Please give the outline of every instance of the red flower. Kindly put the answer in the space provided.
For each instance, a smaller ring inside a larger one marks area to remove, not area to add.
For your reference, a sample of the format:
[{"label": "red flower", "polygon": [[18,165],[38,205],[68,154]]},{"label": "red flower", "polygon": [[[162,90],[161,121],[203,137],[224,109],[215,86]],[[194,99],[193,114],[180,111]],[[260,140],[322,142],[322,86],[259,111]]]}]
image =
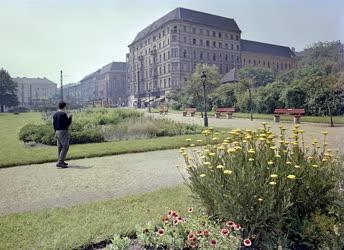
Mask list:
[{"label": "red flower", "polygon": [[189,209],[188,207],[188,212],[191,213],[193,212],[193,208],[191,206]]},{"label": "red flower", "polygon": [[210,245],[213,247],[216,247],[217,243],[218,242],[214,239],[210,241]]},{"label": "red flower", "polygon": [[198,235],[196,236],[199,236],[203,234],[203,231],[202,230],[198,230],[196,234]]},{"label": "red flower", "polygon": [[241,228],[240,224],[234,224],[233,229],[234,227],[234,230],[238,231],[238,230],[242,229]]},{"label": "red flower", "polygon": [[161,228],[157,231],[157,235],[159,236],[163,236],[164,234],[164,230],[165,229]]},{"label": "red flower", "polygon": [[227,227],[232,228],[234,227],[235,223],[232,221],[227,221],[225,224]]},{"label": "red flower", "polygon": [[175,219],[173,221],[173,225],[178,225],[179,224],[179,220]]},{"label": "red flower", "polygon": [[227,228],[223,228],[222,230],[221,228],[221,235],[225,237],[229,235],[229,230]]},{"label": "red flower", "polygon": [[249,239],[245,239],[243,243],[244,243],[245,246],[251,246],[252,244],[251,240]]},{"label": "red flower", "polygon": [[206,238],[207,237],[210,235],[210,232],[207,230],[203,230],[203,234]]}]

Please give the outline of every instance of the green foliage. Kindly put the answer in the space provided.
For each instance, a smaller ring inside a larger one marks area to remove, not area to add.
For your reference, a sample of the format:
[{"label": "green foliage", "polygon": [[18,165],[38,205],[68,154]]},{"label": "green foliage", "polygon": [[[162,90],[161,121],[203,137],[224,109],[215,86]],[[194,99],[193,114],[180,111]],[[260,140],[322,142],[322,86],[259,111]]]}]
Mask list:
[{"label": "green foliage", "polygon": [[278,82],[273,82],[275,83],[270,83],[265,86],[265,87],[257,89],[256,99],[255,100],[256,106],[255,110],[259,113],[273,113],[274,109],[278,108],[283,107],[284,103],[280,101],[281,97],[281,92],[285,85]]},{"label": "green foliage", "polygon": [[158,224],[147,223],[143,228],[138,226],[137,229],[137,236],[139,240],[144,247],[149,247],[155,249],[159,248],[168,249],[219,249],[227,250],[240,248],[241,242],[241,231],[240,226],[231,221],[224,223],[211,221],[208,216],[194,212],[192,208],[188,208],[189,212],[187,216],[183,216],[175,211],[170,211],[162,217],[162,221]]},{"label": "green foliage", "polygon": [[209,99],[213,107],[234,107],[234,106],[237,101],[237,99],[235,95],[235,89],[233,85],[233,84],[228,83],[230,84],[224,84],[214,89],[214,91],[209,95]]},{"label": "green foliage", "polygon": [[4,110],[4,106],[6,106],[10,107],[18,105],[18,101],[16,92],[17,88],[17,83],[12,80],[8,72],[5,70],[1,68],[0,71],[0,100],[1,112],[5,111]]},{"label": "green foliage", "polygon": [[[323,148],[318,147],[318,142],[314,140],[311,146],[305,146],[303,136],[304,132],[297,127],[293,129],[290,142],[283,126],[279,135],[274,135],[264,123],[264,128],[255,131],[238,129],[230,131],[228,138],[221,142],[216,138],[211,139],[212,131],[207,130],[202,133],[210,140],[218,140],[218,145],[205,147],[202,151],[188,155],[185,149],[180,150],[185,158],[189,175],[188,184],[196,199],[200,201],[206,208],[209,215],[225,219],[233,219],[242,225],[244,229],[244,237],[251,238],[255,246],[264,249],[276,249],[280,247],[288,249],[294,247],[310,247],[310,249],[320,249],[322,245],[327,244],[327,240],[316,239],[314,234],[308,238],[313,228],[321,227],[326,223],[320,223],[320,218],[332,221],[329,227],[338,228],[337,232],[342,238],[343,207],[337,204],[344,204],[343,194],[338,189],[343,177],[343,160],[337,156],[335,152],[327,147],[325,132],[324,137]],[[313,215],[320,215],[319,219]],[[326,228],[321,231],[326,232]]]},{"label": "green foliage", "polygon": [[130,239],[127,237],[121,237],[120,235],[116,234],[115,234],[112,239],[111,241],[112,243],[106,248],[109,250],[128,250],[130,245]]},{"label": "green foliage", "polygon": [[277,74],[270,69],[269,68],[253,67],[247,66],[249,67],[244,67],[240,69],[238,73],[239,77],[239,79],[250,79],[254,78],[254,87],[259,87],[264,86],[269,83],[272,83],[275,79],[275,75]]},{"label": "green foliage", "polygon": [[206,90],[208,94],[212,92],[215,88],[219,86],[220,79],[220,75],[216,66],[215,65],[197,64],[194,73],[188,77],[186,83],[182,89],[175,90],[167,97],[172,100],[172,106],[179,109],[187,107],[194,107],[199,110],[203,110],[203,103],[204,99],[203,88],[201,77],[202,71],[205,71],[207,76],[206,81]]}]

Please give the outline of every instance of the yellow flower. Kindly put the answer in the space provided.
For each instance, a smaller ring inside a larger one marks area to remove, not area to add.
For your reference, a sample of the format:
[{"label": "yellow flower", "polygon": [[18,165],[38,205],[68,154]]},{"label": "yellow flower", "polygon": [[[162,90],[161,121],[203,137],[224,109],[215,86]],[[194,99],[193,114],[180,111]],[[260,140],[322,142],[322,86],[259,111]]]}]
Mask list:
[{"label": "yellow flower", "polygon": [[270,177],[273,178],[277,178],[279,176],[276,174],[271,174]]},{"label": "yellow flower", "polygon": [[274,150],[278,148],[276,146],[272,146],[271,145],[270,149]]},{"label": "yellow flower", "polygon": [[230,170],[224,170],[224,174],[227,175],[229,175],[233,172]]},{"label": "yellow flower", "polygon": [[262,198],[258,198],[258,201],[261,202],[264,200]]},{"label": "yellow flower", "polygon": [[199,140],[196,141],[199,143],[201,143],[203,141],[199,139]]},{"label": "yellow flower", "polygon": [[294,175],[288,175],[287,178],[292,180],[296,178],[296,176]]},{"label": "yellow flower", "polygon": [[180,149],[181,151],[185,150],[185,147],[181,147]]},{"label": "yellow flower", "polygon": [[276,185],[277,183],[273,181],[269,182],[270,185]]},{"label": "yellow flower", "polygon": [[274,156],[277,158],[281,158],[281,156],[277,154]]},{"label": "yellow flower", "polygon": [[229,143],[229,140],[225,139],[224,139],[223,143]]},{"label": "yellow flower", "polygon": [[295,165],[294,168],[300,168],[300,165]]},{"label": "yellow flower", "polygon": [[232,153],[236,151],[236,149],[234,148],[230,148],[226,151],[229,153]]},{"label": "yellow flower", "polygon": [[218,164],[217,169],[223,169],[225,167],[223,165],[219,165]]},{"label": "yellow flower", "polygon": [[190,142],[192,140],[189,138],[187,138],[186,141]]},{"label": "yellow flower", "polygon": [[209,156],[215,156],[215,154],[216,153],[213,152],[209,153]]},{"label": "yellow flower", "polygon": [[312,167],[317,168],[319,166],[315,164],[313,165],[312,166]]},{"label": "yellow flower", "polygon": [[188,154],[184,152],[184,153],[181,154],[184,156],[186,156]]},{"label": "yellow flower", "polygon": [[250,158],[248,159],[250,162],[254,161],[254,158]]},{"label": "yellow flower", "polygon": [[268,164],[269,165],[273,165],[275,163],[273,161],[269,161]]},{"label": "yellow flower", "polygon": [[219,139],[217,137],[213,137],[212,140],[215,141]]},{"label": "yellow flower", "polygon": [[289,161],[286,162],[287,165],[291,165],[292,163]]},{"label": "yellow flower", "polygon": [[248,153],[253,154],[255,154],[255,151],[253,149],[249,149],[248,152]]},{"label": "yellow flower", "polygon": [[203,164],[207,166],[210,166],[212,164],[209,162],[204,162]]},{"label": "yellow flower", "polygon": [[190,144],[190,147],[194,147],[196,145],[194,144]]},{"label": "yellow flower", "polygon": [[201,174],[200,177],[202,178],[206,176],[205,174]]},{"label": "yellow flower", "polygon": [[327,135],[328,133],[328,131],[323,131],[323,135]]}]

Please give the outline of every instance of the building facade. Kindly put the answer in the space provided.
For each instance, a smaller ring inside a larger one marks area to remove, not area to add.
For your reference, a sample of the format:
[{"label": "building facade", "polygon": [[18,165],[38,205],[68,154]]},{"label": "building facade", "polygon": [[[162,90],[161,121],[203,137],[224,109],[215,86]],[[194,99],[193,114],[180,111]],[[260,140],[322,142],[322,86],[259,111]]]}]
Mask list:
[{"label": "building facade", "polygon": [[15,78],[11,78],[18,84],[17,89],[17,95],[20,106],[30,107],[51,104],[53,96],[57,94],[57,84],[44,77],[45,78],[36,78],[19,77]]},{"label": "building facade", "polygon": [[[209,14],[192,10],[181,8],[177,8],[156,21],[137,34],[134,40],[129,46],[129,52],[127,56],[128,72],[127,76],[129,96],[128,103],[129,106],[141,106],[141,102],[145,101],[148,95],[161,99],[173,88],[178,88],[182,86],[189,75],[194,71],[196,64],[216,64],[220,74],[224,75],[232,70],[242,67],[243,60],[250,62],[256,62],[256,66],[263,66],[265,61],[265,67],[277,65],[282,69],[294,66],[293,52],[286,57],[284,53],[280,55],[273,50],[263,49],[273,45],[265,44],[265,46],[253,46],[256,42],[249,41],[241,39],[241,31],[234,19]],[[289,47],[284,47],[290,51]]]},{"label": "building facade", "polygon": [[84,77],[79,83],[73,84],[69,84],[64,87],[65,99],[79,104],[92,103],[96,103],[102,106],[123,106],[127,104],[128,95],[127,90],[126,63],[122,62],[113,62],[104,66],[100,69]]}]

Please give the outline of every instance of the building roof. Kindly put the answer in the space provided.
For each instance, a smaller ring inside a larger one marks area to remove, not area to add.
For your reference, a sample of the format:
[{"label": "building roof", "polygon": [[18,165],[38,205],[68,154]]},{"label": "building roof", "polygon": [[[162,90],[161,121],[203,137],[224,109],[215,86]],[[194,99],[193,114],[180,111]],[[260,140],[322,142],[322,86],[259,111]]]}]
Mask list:
[{"label": "building roof", "polygon": [[19,84],[41,84],[54,85],[56,86],[57,84],[46,78],[47,77],[41,78],[34,78],[20,77],[12,78],[12,79]]},{"label": "building roof", "polygon": [[220,81],[220,83],[225,84],[223,83],[237,82],[239,79],[237,75],[237,70],[234,68],[232,69],[224,75]]},{"label": "building roof", "polygon": [[126,62],[112,62],[106,65],[101,68],[100,74],[106,73],[112,71],[117,71],[126,72]]},{"label": "building roof", "polygon": [[285,57],[291,57],[295,56],[295,54],[289,47],[259,42],[241,39],[241,51],[244,52],[248,52],[259,53],[268,54]]},{"label": "building roof", "polygon": [[213,27],[236,32],[241,32],[237,24],[234,19],[215,15],[184,8],[176,8],[154,22],[137,34],[132,44],[140,40],[149,34],[160,28],[168,22],[173,21],[184,21]]}]

